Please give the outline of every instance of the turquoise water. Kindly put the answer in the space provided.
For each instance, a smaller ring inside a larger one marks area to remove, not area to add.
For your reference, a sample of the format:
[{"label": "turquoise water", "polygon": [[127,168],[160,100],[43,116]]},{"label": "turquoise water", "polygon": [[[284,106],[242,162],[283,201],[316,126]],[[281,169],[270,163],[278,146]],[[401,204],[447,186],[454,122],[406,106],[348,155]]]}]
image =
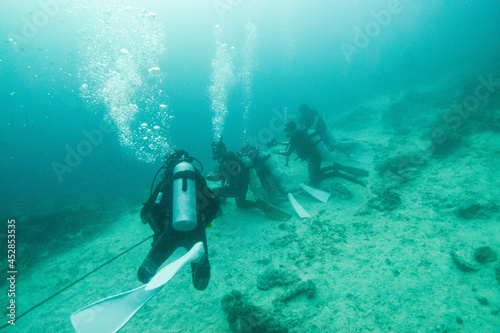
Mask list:
[{"label": "turquoise water", "polygon": [[[24,237],[40,246],[54,238],[77,237],[82,225],[108,211],[133,211],[147,199],[152,178],[168,148],[179,147],[188,151],[206,166],[205,175],[212,167],[210,143],[222,136],[229,150],[234,151],[245,139],[263,148],[268,139],[284,140],[283,123],[297,116],[299,106],[304,103],[318,110],[331,128],[349,138],[368,137],[371,151],[379,154],[379,165],[385,157],[389,162],[378,169],[368,166],[371,171],[390,170],[390,158],[408,153],[408,132],[430,145],[429,129],[439,127],[440,114],[475,93],[479,84],[496,98],[484,83],[490,73],[498,80],[500,48],[500,1],[330,1],[201,0],[185,1],[80,1],[58,0],[24,1],[2,0],[0,4],[0,109],[2,129],[0,133],[1,194],[0,209],[1,216],[17,218],[36,230]],[[391,139],[375,137],[369,126],[380,116],[386,126],[380,133],[391,133]],[[307,172],[297,162],[289,171],[297,180]],[[470,144],[480,157],[483,147],[475,136]],[[434,181],[431,174],[425,184],[410,192],[420,193]],[[457,124],[461,137],[475,131]],[[432,93],[408,93],[414,89],[426,89]],[[59,244],[50,244],[48,253],[55,253]],[[46,227],[51,224],[58,232],[49,235]],[[453,170],[453,163],[448,160],[445,170]],[[394,100],[376,103],[389,95]],[[378,195],[377,189],[372,186],[370,194]],[[437,200],[428,193],[429,203]],[[491,197],[499,187],[494,184]],[[448,80],[447,89],[441,84]]]}]

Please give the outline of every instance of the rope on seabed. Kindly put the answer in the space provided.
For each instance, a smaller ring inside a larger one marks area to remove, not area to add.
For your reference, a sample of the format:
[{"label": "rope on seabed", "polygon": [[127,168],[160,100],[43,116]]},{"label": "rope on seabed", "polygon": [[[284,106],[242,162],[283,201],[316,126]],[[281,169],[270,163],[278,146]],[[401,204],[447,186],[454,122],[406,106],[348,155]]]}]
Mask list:
[{"label": "rope on seabed", "polygon": [[[119,254],[93,270],[70,284],[57,292],[48,298],[37,304],[22,314],[18,316],[16,316],[16,320],[17,320],[33,310],[66,290],[87,277],[103,267],[107,265],[118,258],[136,247],[140,245],[149,239],[153,237],[153,235],[150,236],[131,247]],[[8,326],[9,324],[7,323],[0,327],[0,330]]]}]

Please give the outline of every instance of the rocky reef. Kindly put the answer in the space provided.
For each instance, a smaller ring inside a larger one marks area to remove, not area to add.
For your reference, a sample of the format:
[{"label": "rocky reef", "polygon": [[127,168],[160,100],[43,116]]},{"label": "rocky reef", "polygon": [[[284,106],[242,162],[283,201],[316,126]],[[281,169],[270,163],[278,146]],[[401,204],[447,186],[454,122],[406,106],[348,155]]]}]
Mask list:
[{"label": "rocky reef", "polygon": [[237,290],[233,290],[222,299],[221,304],[223,309],[227,314],[227,321],[232,332],[237,333],[285,333],[289,330],[285,327],[269,313],[263,309],[251,303],[249,299],[243,294]]}]

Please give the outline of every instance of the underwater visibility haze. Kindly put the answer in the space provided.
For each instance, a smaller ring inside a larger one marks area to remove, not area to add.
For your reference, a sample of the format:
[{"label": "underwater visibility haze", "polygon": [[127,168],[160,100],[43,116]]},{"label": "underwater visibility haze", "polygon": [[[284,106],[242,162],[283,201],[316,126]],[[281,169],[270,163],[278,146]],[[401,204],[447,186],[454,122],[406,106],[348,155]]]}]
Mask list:
[{"label": "underwater visibility haze", "polygon": [[[451,72],[472,72],[494,61],[498,45],[497,2],[451,4],[439,1],[413,3],[384,1],[350,2],[345,1],[237,2],[213,1],[117,3],[109,1],[58,1],[24,2],[2,1],[1,48],[2,106],[5,122],[2,138],[3,188],[11,190],[2,202],[4,209],[39,210],[47,208],[35,198],[41,189],[50,207],[75,204],[79,195],[96,196],[105,201],[114,193],[122,192],[122,197],[133,196],[142,180],[137,180],[137,172],[145,176],[152,170],[146,165],[156,162],[168,146],[186,147],[195,155],[206,158],[212,138],[223,135],[235,142],[257,134],[260,129],[269,125],[274,109],[297,113],[299,104],[307,103],[332,116],[383,92],[406,88],[436,79]],[[54,171],[53,161],[66,165],[67,147],[74,149],[87,137],[81,132],[97,129],[101,119],[108,119],[115,128],[76,168]],[[381,11],[389,12],[388,23],[378,24],[373,13]],[[373,37],[361,32],[367,29]],[[394,14],[387,10],[394,5]]]},{"label": "underwater visibility haze", "polygon": [[[19,277],[15,328],[4,315],[0,325],[7,331],[72,331],[69,314],[99,299],[138,287],[136,271],[149,248],[149,242],[107,266],[44,303],[50,296],[151,234],[140,222],[139,211],[148,198],[152,179],[170,149],[183,148],[202,163],[204,177],[218,166],[211,155],[211,143],[222,138],[229,151],[236,151],[247,142],[271,154],[285,174],[298,184],[309,182],[306,162],[276,154],[282,148],[267,143],[286,141],[285,123],[298,120],[302,103],[317,110],[337,139],[360,143],[350,155],[371,172],[366,186],[354,189],[341,178],[327,179],[319,188],[332,194],[326,204],[295,195],[312,217],[301,220],[286,201],[276,206],[294,216],[291,221],[279,223],[238,208],[230,197],[207,234],[212,267],[211,285],[202,293],[190,287],[190,274],[182,270],[122,329],[126,331],[251,332],[265,327],[266,332],[349,332],[353,331],[398,332],[498,332],[500,328],[500,248],[498,163],[500,148],[500,1],[296,0],[186,0],[141,1],[131,0],[0,0],[0,138],[2,238],[3,268],[8,263],[5,243],[8,220],[15,219]],[[266,323],[232,317],[231,306],[255,303]],[[283,278],[273,286],[262,288],[262,281],[274,274]],[[30,301],[32,290],[41,287],[36,275],[50,286]],[[455,292],[445,289],[447,278]],[[39,322],[45,312],[50,320]],[[3,281],[2,293],[10,287]]]}]

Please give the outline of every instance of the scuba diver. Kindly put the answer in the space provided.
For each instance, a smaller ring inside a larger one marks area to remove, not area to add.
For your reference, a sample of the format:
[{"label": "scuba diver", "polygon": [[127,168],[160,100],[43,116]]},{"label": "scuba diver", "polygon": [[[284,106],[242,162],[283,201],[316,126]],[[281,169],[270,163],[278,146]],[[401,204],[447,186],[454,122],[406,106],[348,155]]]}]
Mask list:
[{"label": "scuba diver", "polygon": [[225,144],[222,141],[222,136],[219,141],[215,141],[211,144],[212,152],[212,158],[214,161],[218,161],[219,165],[215,175],[207,175],[206,179],[212,181],[221,181],[222,186],[215,189],[214,190],[218,197],[225,199],[228,197],[234,197],[239,208],[246,208],[253,207],[253,202],[246,200],[246,194],[248,190],[248,170],[240,161],[236,154],[227,151]]},{"label": "scuba diver", "polygon": [[312,129],[318,134],[325,144],[330,152],[332,152],[336,149],[343,153],[348,157],[350,157],[350,154],[339,143],[333,136],[330,131],[329,131],[325,122],[317,110],[309,108],[307,104],[302,104],[299,108],[300,115],[299,121],[302,129],[307,130]]},{"label": "scuba diver", "polygon": [[211,146],[212,152],[212,159],[219,162],[220,165],[222,158],[227,151],[225,144],[222,141],[222,136],[221,136],[219,141],[216,141],[212,142]]},{"label": "scuba diver", "polygon": [[[156,273],[158,269],[173,253],[179,247],[191,248],[198,242],[203,242],[205,253],[198,263],[192,263],[192,278],[194,287],[199,290],[204,290],[208,285],[210,277],[210,266],[208,258],[208,252],[206,234],[206,228],[216,216],[220,206],[218,197],[208,187],[204,178],[201,174],[203,168],[200,162],[183,150],[176,149],[169,152],[165,157],[165,163],[158,171],[153,181],[150,192],[150,197],[141,210],[141,219],[144,224],[148,223],[154,232],[152,247],[142,264],[138,270],[138,279],[143,283],[147,283]],[[161,169],[165,169],[161,181],[153,191],[153,185]],[[200,165],[201,171],[193,166],[195,159]]]},{"label": "scuba diver", "polygon": [[[255,195],[260,197],[264,201],[269,201],[275,203],[287,200],[287,194],[298,189],[292,190],[287,189],[283,184],[285,179],[285,175],[274,160],[272,159],[271,155],[262,151],[258,148],[250,146],[251,145],[247,142],[239,148],[239,153],[240,159],[246,167],[250,169],[250,178],[252,178],[252,173],[256,173],[258,179],[255,180],[251,179],[251,183],[250,186]],[[262,193],[261,188],[266,191]]]},{"label": "scuba diver", "polygon": [[255,206],[253,202],[246,199],[249,183],[249,171],[234,152],[224,152],[218,157],[219,165],[219,172],[215,175],[208,175],[205,179],[213,181],[221,181],[221,187],[215,188],[214,191],[219,197],[226,198],[230,197],[235,199],[238,208],[250,208]]},{"label": "scuba diver", "polygon": [[[231,198],[235,198],[237,207],[242,209],[257,208],[261,210],[269,217],[276,220],[283,221],[287,220],[292,217],[288,214],[268,205],[266,202],[268,198],[264,195],[259,194],[265,194],[254,170],[246,165],[238,155],[232,152],[227,152],[221,138],[221,140],[212,143],[212,159],[219,161],[219,169],[215,175],[208,175],[206,179],[212,181],[221,181],[221,186],[213,190],[221,199]],[[253,190],[260,185],[261,191],[254,192],[257,201],[246,200],[248,189],[250,184]]]},{"label": "scuba diver", "polygon": [[332,177],[340,177],[362,186],[367,187],[364,183],[356,179],[339,171],[341,171],[358,176],[368,176],[368,171],[352,167],[344,166],[334,162],[332,166],[321,168],[322,160],[328,161],[332,158],[326,146],[316,132],[311,129],[307,131],[304,129],[298,129],[295,122],[291,121],[286,124],[285,131],[286,135],[290,140],[286,151],[278,152],[279,154],[287,157],[287,163],[291,154],[295,151],[301,160],[307,160],[309,177],[312,185],[317,185],[323,180]]}]

